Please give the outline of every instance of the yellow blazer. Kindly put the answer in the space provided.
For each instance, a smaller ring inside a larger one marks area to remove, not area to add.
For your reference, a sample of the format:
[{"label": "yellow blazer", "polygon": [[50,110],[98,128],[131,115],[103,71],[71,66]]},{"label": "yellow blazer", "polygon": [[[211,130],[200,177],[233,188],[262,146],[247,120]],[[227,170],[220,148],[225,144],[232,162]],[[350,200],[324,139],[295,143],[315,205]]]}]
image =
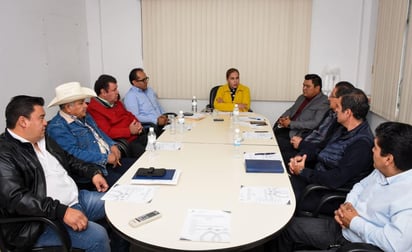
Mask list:
[{"label": "yellow blazer", "polygon": [[[217,92],[214,102],[214,108],[220,111],[226,111],[228,112],[233,111],[234,105],[235,104],[243,103],[241,104],[247,104],[247,108],[244,109],[240,109],[241,112],[247,112],[250,108],[250,92],[248,87],[244,85],[239,83],[238,88],[237,88],[233,102],[232,101],[231,96],[231,92],[229,86],[227,83],[221,86],[220,86]],[[218,104],[217,99],[222,97],[223,101],[224,102]]]}]

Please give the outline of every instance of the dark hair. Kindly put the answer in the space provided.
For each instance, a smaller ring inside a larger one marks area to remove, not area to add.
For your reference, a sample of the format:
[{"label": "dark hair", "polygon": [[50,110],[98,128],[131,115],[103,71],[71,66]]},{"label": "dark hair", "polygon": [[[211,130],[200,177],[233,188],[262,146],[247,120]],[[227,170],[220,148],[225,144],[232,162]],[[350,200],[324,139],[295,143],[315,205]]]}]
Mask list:
[{"label": "dark hair", "polygon": [[116,83],[117,83],[116,79],[112,76],[103,74],[96,80],[94,87],[94,89],[97,95],[100,95],[101,91],[101,89],[104,89],[106,91],[108,91],[109,86],[109,82]]},{"label": "dark hair", "polygon": [[135,80],[136,80],[137,76],[137,72],[143,72],[145,71],[141,68],[136,68],[132,69],[129,75],[129,81],[131,85],[133,85],[132,81]]},{"label": "dark hair", "polygon": [[367,114],[369,110],[369,106],[368,99],[364,92],[358,88],[354,88],[347,93],[341,96],[341,99],[342,111],[349,109],[352,111],[353,115],[356,119],[360,119],[365,120]]},{"label": "dark hair", "polygon": [[304,79],[307,80],[311,80],[314,85],[314,87],[319,86],[321,91],[322,89],[322,80],[320,76],[316,74],[309,74],[305,75]]},{"label": "dark hair", "polygon": [[377,127],[375,131],[376,135],[377,144],[381,149],[380,156],[387,156],[388,154],[392,154],[394,161],[396,167],[401,170],[404,171],[411,169],[412,157],[412,126],[408,124],[397,122],[384,122]]},{"label": "dark hair", "polygon": [[44,106],[44,99],[41,97],[35,97],[24,95],[20,95],[12,98],[6,107],[5,113],[6,119],[6,127],[10,129],[14,129],[16,125],[17,121],[20,116],[23,116],[30,119],[30,115],[33,113],[35,105]]},{"label": "dark hair", "polygon": [[349,82],[345,81],[341,81],[335,84],[336,91],[335,95],[337,99],[338,98],[343,95],[349,93],[352,89],[356,88]]},{"label": "dark hair", "polygon": [[235,72],[239,73],[237,74],[240,75],[239,71],[235,68],[231,68],[227,70],[226,73],[226,79],[228,79],[231,73]]}]

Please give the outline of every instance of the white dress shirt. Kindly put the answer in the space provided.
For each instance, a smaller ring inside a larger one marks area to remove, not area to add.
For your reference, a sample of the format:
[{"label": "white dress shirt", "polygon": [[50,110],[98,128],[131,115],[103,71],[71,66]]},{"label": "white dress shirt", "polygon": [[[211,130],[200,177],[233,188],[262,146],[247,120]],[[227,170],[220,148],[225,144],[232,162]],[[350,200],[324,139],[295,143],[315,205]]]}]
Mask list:
[{"label": "white dress shirt", "polygon": [[[73,180],[68,174],[67,172],[54,156],[52,155],[46,150],[45,140],[44,138],[37,143],[39,150],[33,145],[36,154],[42,166],[46,179],[47,196],[58,200],[65,205],[71,206],[78,203],[78,190],[77,186]],[[25,139],[13,133],[12,131],[8,130],[11,135],[18,140],[22,142],[30,142]]]}]

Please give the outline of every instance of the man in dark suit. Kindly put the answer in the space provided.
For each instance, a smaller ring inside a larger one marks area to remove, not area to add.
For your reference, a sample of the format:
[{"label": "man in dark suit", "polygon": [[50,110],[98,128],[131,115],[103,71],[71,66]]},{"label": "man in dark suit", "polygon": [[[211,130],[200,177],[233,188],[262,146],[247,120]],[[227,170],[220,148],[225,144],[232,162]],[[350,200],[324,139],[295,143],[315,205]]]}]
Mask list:
[{"label": "man in dark suit", "polygon": [[285,163],[289,163],[288,157],[292,156],[291,152],[295,153],[295,152],[290,143],[290,138],[296,135],[304,136],[319,125],[329,108],[329,104],[327,96],[322,93],[322,80],[317,74],[307,74],[304,79],[302,91],[304,92],[297,99],[294,104],[281,115],[275,124],[274,128],[274,132]]}]

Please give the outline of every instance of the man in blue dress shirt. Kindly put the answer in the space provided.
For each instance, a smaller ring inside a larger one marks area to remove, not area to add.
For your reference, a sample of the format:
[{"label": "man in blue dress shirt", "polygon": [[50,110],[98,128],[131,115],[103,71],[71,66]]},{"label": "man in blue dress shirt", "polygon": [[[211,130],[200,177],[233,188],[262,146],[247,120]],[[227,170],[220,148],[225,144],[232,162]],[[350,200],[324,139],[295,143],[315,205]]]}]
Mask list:
[{"label": "man in blue dress shirt", "polygon": [[146,74],[142,68],[135,68],[130,72],[129,76],[129,80],[132,86],[126,94],[124,98],[124,104],[127,110],[134,114],[144,126],[156,126],[156,132],[158,135],[166,124],[168,119],[166,115],[163,115],[164,111],[157,99],[157,95],[152,88],[148,86],[149,77],[146,76]]}]

